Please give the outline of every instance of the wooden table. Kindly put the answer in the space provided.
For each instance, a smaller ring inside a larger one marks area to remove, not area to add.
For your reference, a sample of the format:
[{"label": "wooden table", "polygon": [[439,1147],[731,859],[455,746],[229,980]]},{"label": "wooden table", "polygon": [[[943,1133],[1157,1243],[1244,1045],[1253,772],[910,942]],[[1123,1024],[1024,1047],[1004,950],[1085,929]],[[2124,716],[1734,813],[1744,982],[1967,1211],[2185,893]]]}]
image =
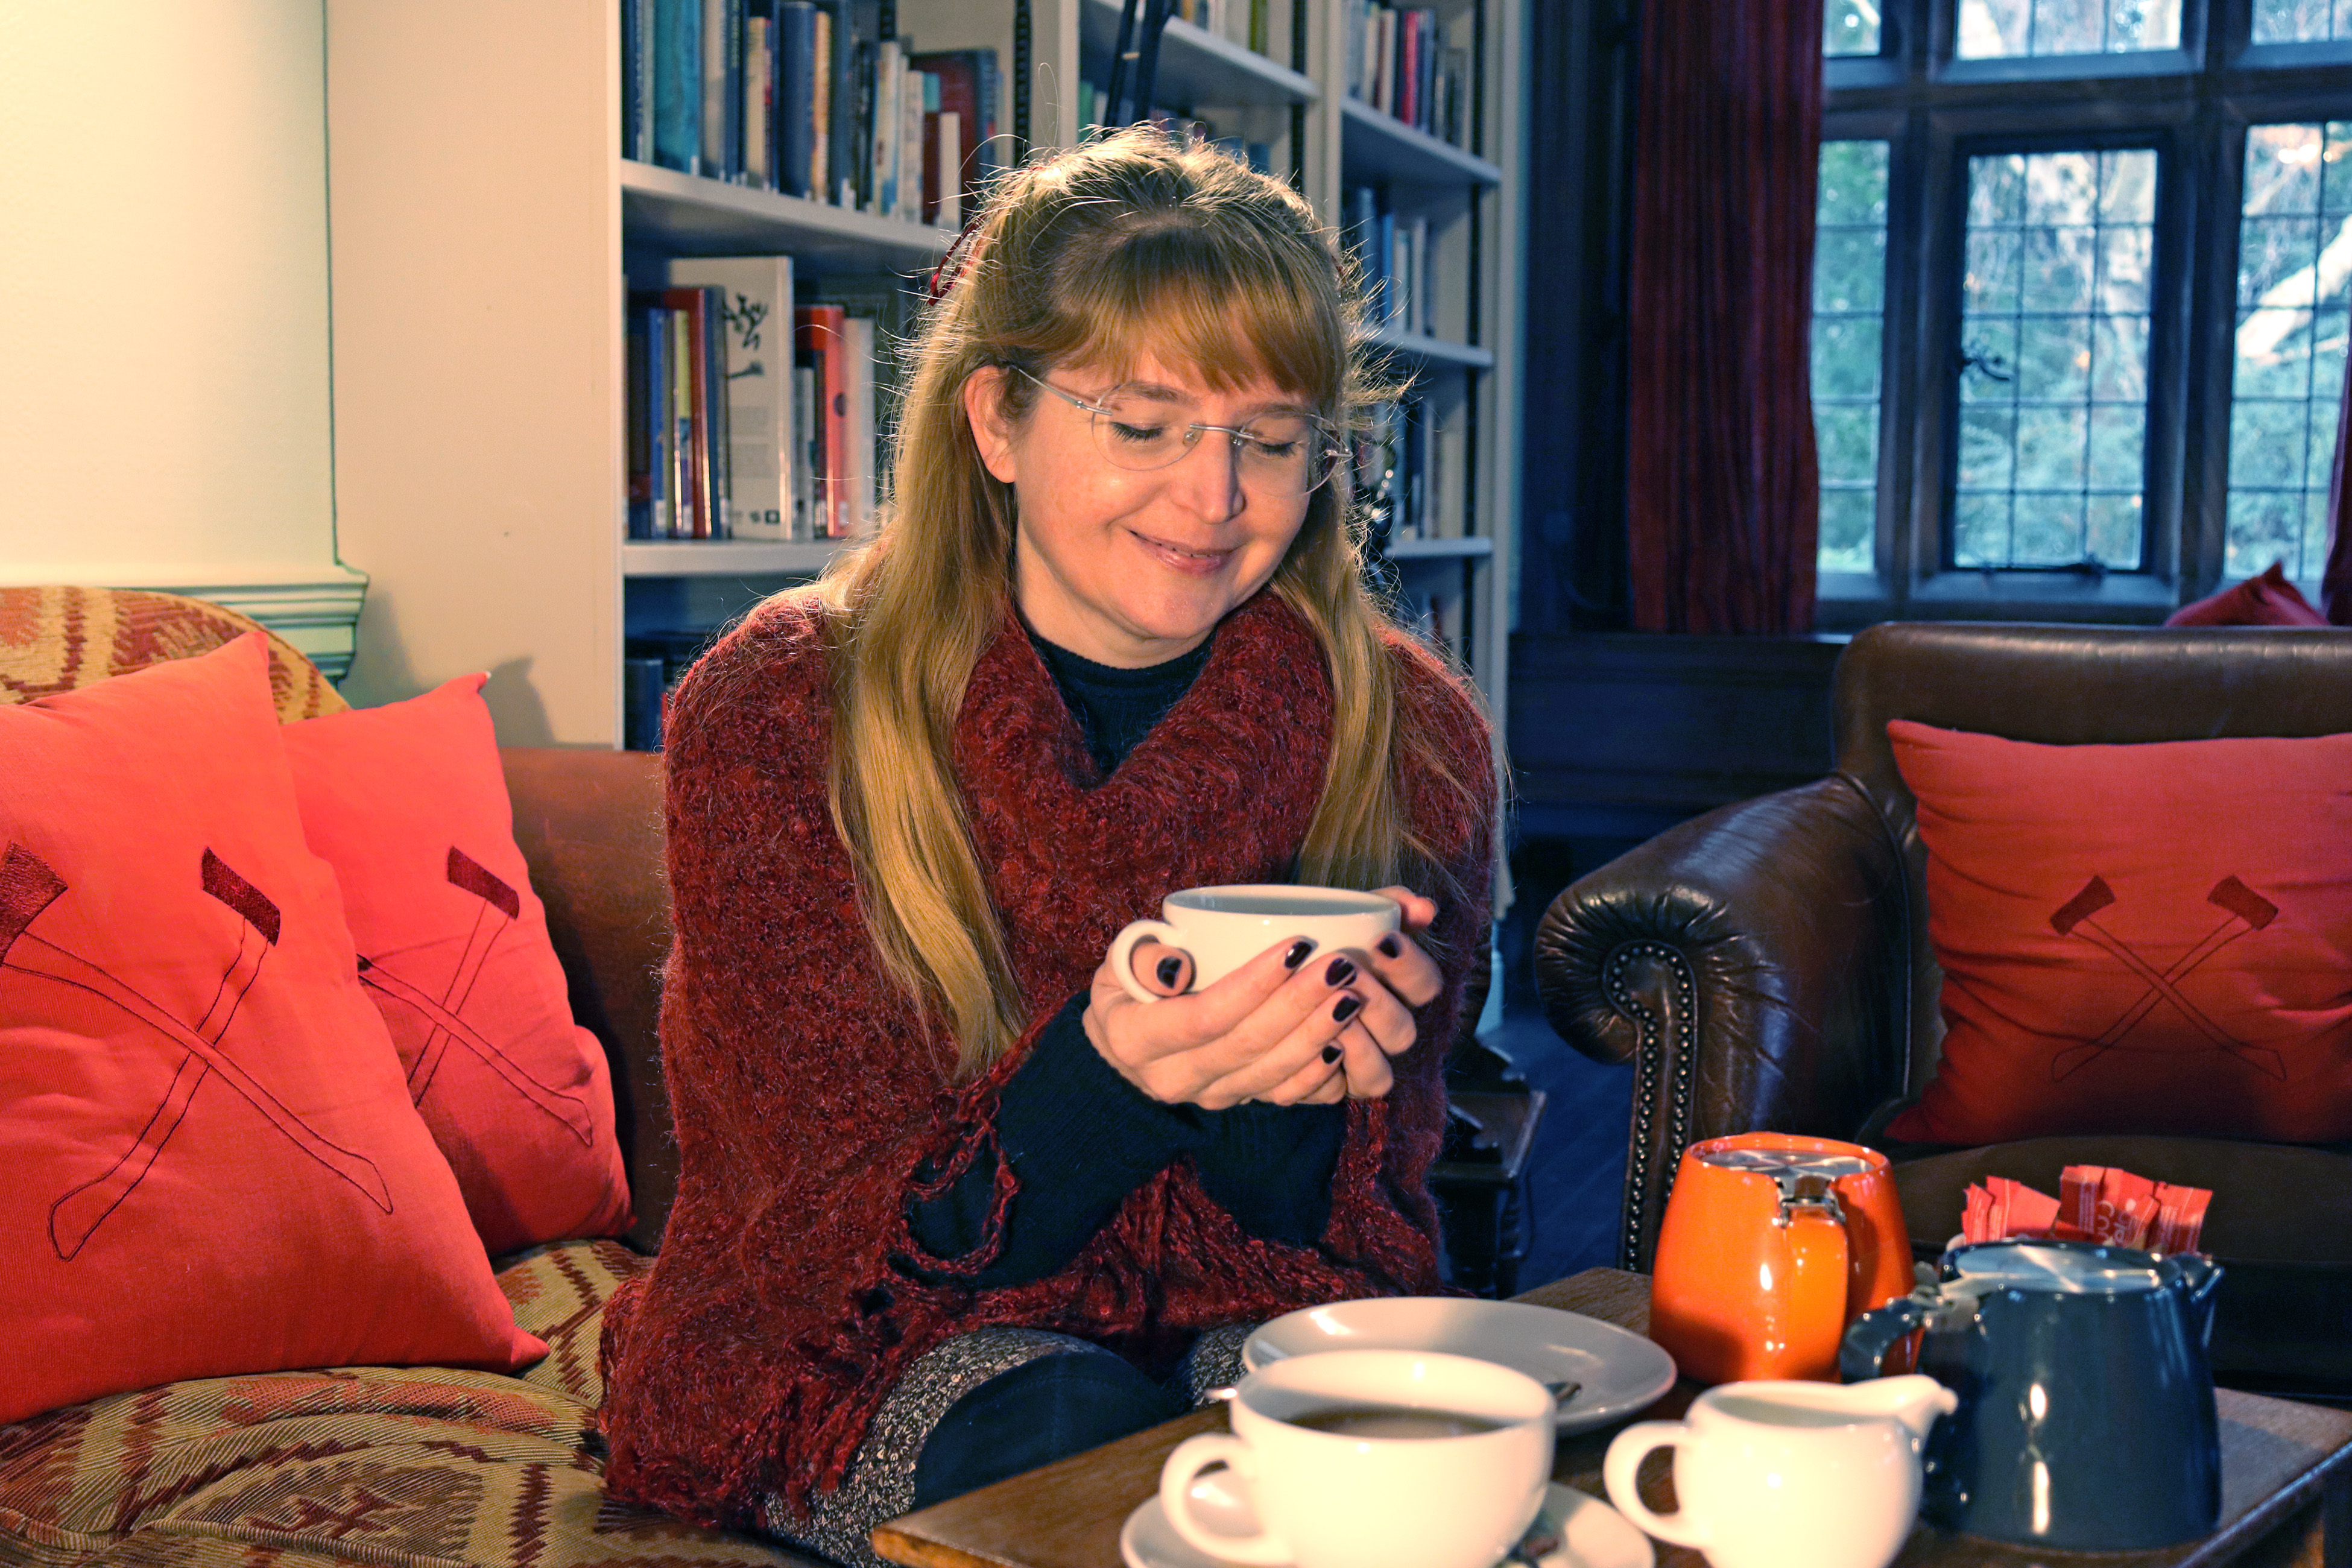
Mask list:
[{"label": "wooden table", "polygon": [[[2032,1568],[2036,1565],[2079,1564],[2108,1568],[2352,1568],[2352,1414],[2223,1390],[2219,1392],[2223,1476],[2222,1524],[2202,1541],[2155,1551],[2097,1554],[2037,1552],[1918,1526],[1895,1568]],[[1132,1509],[1155,1491],[1162,1460],[1186,1436],[1226,1428],[1224,1411],[1216,1406],[895,1521],[877,1530],[873,1541],[881,1556],[911,1568],[1118,1568],[1118,1531]],[[1647,1277],[1597,1268],[1524,1294],[1518,1300],[1574,1310],[1642,1332],[1648,1327]],[[1613,1426],[1561,1440],[1554,1479],[1598,1497],[1606,1497],[1600,1472]],[[1672,1507],[1667,1457],[1656,1454],[1643,1470],[1644,1500],[1659,1510]],[[1678,1418],[1701,1386],[1685,1379],[1643,1415],[1655,1418]],[[1702,1568],[1705,1560],[1695,1552],[1658,1542],[1659,1568]]]}]

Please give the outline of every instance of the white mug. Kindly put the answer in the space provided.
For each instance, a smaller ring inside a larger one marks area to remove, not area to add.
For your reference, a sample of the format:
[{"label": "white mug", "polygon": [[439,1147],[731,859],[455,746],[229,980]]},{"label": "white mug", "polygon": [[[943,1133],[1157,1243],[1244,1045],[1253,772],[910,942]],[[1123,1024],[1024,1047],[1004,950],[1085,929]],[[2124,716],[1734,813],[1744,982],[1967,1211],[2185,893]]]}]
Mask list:
[{"label": "white mug", "polygon": [[[1551,1466],[1556,1400],[1527,1374],[1489,1362],[1429,1351],[1367,1350],[1321,1352],[1278,1361],[1243,1379],[1228,1405],[1233,1432],[1192,1436],[1176,1448],[1162,1468],[1160,1496],[1170,1523],[1187,1542],[1210,1556],[1235,1563],[1318,1568],[1490,1568],[1519,1540],[1541,1507]],[[1190,1491],[1199,1473],[1218,1461],[1229,1465],[1262,1527],[1254,1536],[1208,1530],[1193,1509]],[[1382,1436],[1298,1425],[1341,1411],[1360,1411],[1378,1429],[1432,1416],[1467,1431],[1444,1436]]]},{"label": "white mug", "polygon": [[1391,899],[1373,893],[1322,887],[1266,884],[1197,888],[1172,893],[1163,900],[1161,920],[1131,921],[1114,940],[1108,962],[1129,994],[1146,1003],[1165,999],[1147,990],[1133,973],[1133,949],[1147,937],[1187,952],[1192,961],[1192,990],[1209,986],[1273,946],[1301,936],[1315,942],[1318,950],[1367,949],[1399,927],[1399,906]]},{"label": "white mug", "polygon": [[[1915,1374],[1843,1387],[1810,1381],[1751,1381],[1725,1384],[1696,1397],[1683,1422],[1637,1422],[1612,1439],[1603,1465],[1609,1500],[1639,1528],[1660,1539],[1701,1551],[1714,1568],[1886,1568],[1911,1531],[1922,1494],[1922,1443],[1933,1419],[1956,1408],[1957,1397],[1931,1379]],[[1663,1446],[1675,1447],[1673,1476],[1679,1510],[1663,1517],[1643,1503],[1635,1485],[1638,1468],[1649,1452]]]}]

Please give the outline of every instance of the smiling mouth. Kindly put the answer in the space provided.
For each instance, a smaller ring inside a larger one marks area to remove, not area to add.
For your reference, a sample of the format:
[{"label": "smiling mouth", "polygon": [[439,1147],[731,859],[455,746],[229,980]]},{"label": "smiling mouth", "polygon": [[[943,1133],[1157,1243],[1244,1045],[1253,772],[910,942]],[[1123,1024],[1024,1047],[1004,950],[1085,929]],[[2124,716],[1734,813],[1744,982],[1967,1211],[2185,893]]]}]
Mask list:
[{"label": "smiling mouth", "polygon": [[1133,536],[1151,549],[1183,559],[1210,563],[1220,561],[1233,553],[1233,547],[1206,550],[1199,550],[1182,546],[1130,530]]}]

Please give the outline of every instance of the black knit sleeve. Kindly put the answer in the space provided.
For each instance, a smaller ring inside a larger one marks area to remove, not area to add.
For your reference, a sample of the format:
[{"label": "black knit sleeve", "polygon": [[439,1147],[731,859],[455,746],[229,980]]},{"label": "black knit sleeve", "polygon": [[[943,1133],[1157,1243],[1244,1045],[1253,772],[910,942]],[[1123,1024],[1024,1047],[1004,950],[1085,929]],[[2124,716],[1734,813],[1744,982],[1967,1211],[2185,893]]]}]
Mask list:
[{"label": "black knit sleeve", "polygon": [[[996,1112],[997,1145],[1016,1183],[999,1255],[967,1281],[979,1289],[1022,1284],[1055,1273],[1080,1251],[1135,1187],[1208,1140],[1202,1110],[1165,1104],[1139,1092],[1102,1058],[1086,1034],[1082,1020],[1088,998],[1080,993],[1045,1026],[1025,1060],[1003,1087]],[[960,1258],[982,1244],[995,1200],[999,1164],[979,1160],[958,1181],[933,1197],[909,1200],[908,1223],[915,1239],[935,1258]]]},{"label": "black knit sleeve", "polygon": [[1310,1247],[1321,1238],[1329,1216],[1333,1176],[1347,1129],[1344,1105],[1281,1106],[1252,1103],[1202,1114],[1208,1126],[1207,1141],[1193,1155],[1202,1188],[1248,1233],[1267,1240]]}]

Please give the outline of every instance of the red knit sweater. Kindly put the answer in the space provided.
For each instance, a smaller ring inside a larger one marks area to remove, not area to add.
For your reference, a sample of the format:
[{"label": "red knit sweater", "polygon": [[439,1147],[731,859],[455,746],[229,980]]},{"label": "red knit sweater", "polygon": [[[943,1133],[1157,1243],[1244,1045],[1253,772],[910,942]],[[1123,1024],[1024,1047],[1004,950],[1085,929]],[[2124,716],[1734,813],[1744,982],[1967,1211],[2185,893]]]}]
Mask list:
[{"label": "red knit sweater", "polygon": [[[878,971],[825,799],[828,717],[819,612],[799,602],[772,602],[699,661],[673,699],[667,721],[668,855],[676,936],[667,972],[661,1034],[681,1175],[659,1258],[609,1308],[603,1342],[609,1490],[707,1524],[759,1524],[771,1492],[797,1513],[811,1489],[837,1486],[879,1402],[913,1359],[959,1331],[1007,1321],[1080,1335],[1152,1362],[1201,1329],[1347,1298],[1438,1289],[1428,1177],[1443,1133],[1443,1046],[1455,1036],[1469,956],[1482,951],[1492,852],[1489,818],[1408,777],[1404,803],[1445,855],[1457,886],[1431,935],[1447,979],[1383,1101],[1352,1103],[1327,1232],[1312,1250],[1251,1237],[1207,1195],[1184,1161],[1143,1184],[1067,1267],[1046,1279],[997,1289],[920,1281],[900,1266],[968,1276],[999,1246],[1013,1179],[1003,1176],[992,1241],[961,1259],[929,1257],[908,1232],[907,1204],[993,1153],[994,1100],[1038,1028],[1089,981],[1116,931],[1185,886],[1287,880],[1325,773],[1332,696],[1317,644],[1293,611],[1264,594],[1228,617],[1195,684],[1108,781],[1096,785],[1078,726],[1012,615],[976,666],[954,733],[956,772],[1032,1027],[992,1072],[962,1087],[951,1084],[952,1047]],[[1483,803],[1493,777],[1486,724],[1454,679],[1417,644],[1396,637],[1401,723],[1427,727]]]}]

